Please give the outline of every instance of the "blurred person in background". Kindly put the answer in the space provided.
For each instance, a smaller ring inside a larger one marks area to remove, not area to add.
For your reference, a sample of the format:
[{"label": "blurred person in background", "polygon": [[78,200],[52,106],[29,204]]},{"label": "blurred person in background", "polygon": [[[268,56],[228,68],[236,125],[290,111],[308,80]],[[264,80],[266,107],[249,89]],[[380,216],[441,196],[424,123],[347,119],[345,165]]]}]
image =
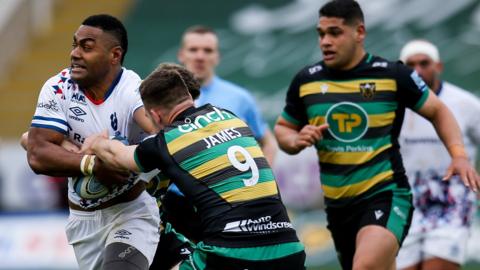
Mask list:
[{"label": "blurred person in background", "polygon": [[[72,244],[80,269],[147,269],[152,261],[158,242],[159,215],[155,199],[146,193],[144,182],[125,171],[121,171],[108,166],[101,160],[94,156],[75,153],[75,148],[80,147],[87,136],[106,130],[112,136],[126,140],[130,143],[137,143],[147,135],[142,129],[149,133],[155,132],[157,128],[147,119],[138,90],[141,80],[135,72],[122,67],[123,61],[128,48],[127,33],[122,23],[114,17],[104,14],[87,17],[74,34],[70,57],[72,65],[46,81],[40,92],[37,107],[28,134],[23,135],[27,150],[29,164],[36,173],[54,176],[69,176],[68,185],[68,202],[70,209],[69,221],[66,227],[67,239]],[[85,197],[81,189],[74,188],[74,178],[78,181],[93,178],[102,184],[105,194],[97,197]],[[64,149],[66,141],[73,149]]]},{"label": "blurred person in background", "polygon": [[225,80],[219,77],[215,73],[215,69],[218,65],[220,60],[219,44],[218,37],[214,30],[205,26],[198,25],[190,27],[183,33],[179,51],[178,52],[178,59],[201,83],[200,95],[196,102],[199,107],[208,103],[224,108],[231,111],[247,123],[254,133],[255,138],[258,140],[266,157],[270,164],[272,164],[277,150],[277,145],[274,136],[263,119],[259,109],[256,104],[253,96],[245,89],[231,82]]},{"label": "blurred person in background", "polygon": [[327,2],[320,10],[317,28],[319,46],[323,54],[323,61],[307,66],[294,77],[287,92],[286,106],[275,127],[275,134],[282,150],[294,155],[310,145],[317,148],[321,171],[322,187],[325,197],[328,226],[333,238],[338,257],[343,269],[395,269],[395,257],[408,231],[413,213],[412,196],[399,151],[398,138],[406,106],[430,120],[449,151],[451,162],[444,178],[450,178],[452,174],[459,174],[465,184],[477,191],[480,183],[479,176],[468,161],[459,127],[450,111],[428,88],[416,72],[398,62],[391,62],[366,52],[364,46],[366,32],[363,13],[358,3],[352,0],[336,0]]},{"label": "blurred person in background", "polygon": [[[411,187],[413,191],[413,200],[415,208],[411,227],[397,258],[397,266],[402,269],[415,270],[457,270],[465,262],[467,243],[475,210],[476,194],[464,186],[459,176],[454,176],[448,181],[442,181],[442,176],[449,166],[450,158],[440,139],[437,135],[433,126],[425,119],[408,110],[405,115],[403,126],[400,136],[401,152]],[[400,54],[400,60],[417,72],[435,94],[452,112],[461,128],[466,149],[471,163],[475,164],[480,137],[480,126],[477,121],[480,114],[480,101],[476,96],[469,92],[441,79],[443,67],[437,47],[429,41],[423,40],[412,40],[403,47]]]},{"label": "blurred person in background", "polygon": [[[102,134],[89,137],[84,145],[90,145],[94,153],[113,166],[138,172],[158,169],[165,178],[171,179],[193,204],[200,218],[199,222],[201,233],[192,254],[180,265],[180,269],[241,270],[290,270],[305,269],[305,254],[303,246],[299,241],[293,228],[281,199],[274,175],[251,130],[246,123],[228,110],[208,104],[196,108],[187,82],[195,81],[193,74],[180,65],[163,63],[143,81],[140,87],[141,96],[150,119],[157,125],[160,131],[155,137],[150,137],[139,144],[127,146]],[[193,87],[200,88],[198,81]]]}]

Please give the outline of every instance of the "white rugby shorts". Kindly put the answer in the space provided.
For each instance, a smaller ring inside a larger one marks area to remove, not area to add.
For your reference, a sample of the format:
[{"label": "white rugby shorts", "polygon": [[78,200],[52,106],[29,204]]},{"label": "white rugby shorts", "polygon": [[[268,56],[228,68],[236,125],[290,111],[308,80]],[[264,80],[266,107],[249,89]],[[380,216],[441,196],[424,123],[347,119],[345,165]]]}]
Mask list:
[{"label": "white rugby shorts", "polygon": [[95,270],[100,269],[103,261],[105,247],[112,243],[119,242],[127,244],[132,246],[139,250],[147,259],[150,265],[152,263],[156,250],[159,239],[159,210],[155,199],[144,190],[135,200],[128,202],[117,204],[107,208],[90,212],[84,211],[71,210],[66,228],[67,240],[73,246],[76,258],[80,269],[85,270]]},{"label": "white rugby shorts", "polygon": [[465,261],[467,252],[467,243],[469,235],[469,227],[451,226],[445,225],[425,232],[417,231],[410,234],[411,230],[405,239],[401,248],[397,256],[397,269],[403,269],[415,265],[421,262],[435,257],[462,265]]}]

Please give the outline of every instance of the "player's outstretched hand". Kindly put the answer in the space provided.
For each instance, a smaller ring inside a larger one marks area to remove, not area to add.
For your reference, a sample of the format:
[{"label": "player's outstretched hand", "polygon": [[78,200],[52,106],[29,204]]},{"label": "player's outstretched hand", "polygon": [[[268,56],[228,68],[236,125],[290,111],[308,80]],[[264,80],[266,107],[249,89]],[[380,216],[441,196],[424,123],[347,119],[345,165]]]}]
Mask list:
[{"label": "player's outstretched hand", "polygon": [[100,133],[94,134],[87,137],[82,145],[81,150],[80,148],[80,153],[85,154],[94,154],[92,148],[93,145],[95,141],[99,138],[104,138],[108,139],[109,138],[107,129],[105,130]]},{"label": "player's outstretched hand", "polygon": [[311,125],[305,125],[299,132],[294,142],[294,147],[300,151],[301,150],[305,148],[316,144],[319,140],[323,139],[323,133],[327,128],[328,130],[328,124],[323,124],[319,126]]},{"label": "player's outstretched hand", "polygon": [[117,185],[121,185],[126,183],[129,177],[130,173],[125,170],[120,170],[113,168],[109,166],[99,158],[97,157],[95,160],[94,170],[93,173],[96,179],[101,183],[107,187],[111,188]]},{"label": "player's outstretched hand", "polygon": [[480,187],[480,177],[476,171],[470,163],[467,157],[453,157],[449,167],[443,179],[444,180],[448,180],[454,175],[458,175],[466,186],[471,188],[473,191],[477,192]]}]

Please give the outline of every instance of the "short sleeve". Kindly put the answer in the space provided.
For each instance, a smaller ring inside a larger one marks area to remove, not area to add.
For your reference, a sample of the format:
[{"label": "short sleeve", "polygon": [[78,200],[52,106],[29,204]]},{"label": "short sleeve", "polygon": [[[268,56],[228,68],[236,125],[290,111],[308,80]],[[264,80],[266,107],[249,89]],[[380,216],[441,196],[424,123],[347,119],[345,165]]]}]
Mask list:
[{"label": "short sleeve", "polygon": [[36,107],[36,109],[32,120],[31,127],[51,129],[66,135],[69,129],[63,104],[65,97],[61,86],[50,83],[51,79],[44,84],[41,90]]},{"label": "short sleeve", "polygon": [[251,96],[246,100],[247,104],[245,104],[247,108],[246,118],[245,120],[250,128],[251,128],[254,135],[256,139],[260,139],[264,137],[265,134],[266,124],[263,119],[261,113],[256,104],[254,98]]},{"label": "short sleeve", "polygon": [[303,126],[308,123],[308,119],[306,113],[306,109],[300,95],[301,76],[302,72],[299,72],[292,81],[287,92],[286,100],[286,104],[283,111],[281,115],[284,119],[293,124],[299,126]]},{"label": "short sleeve", "polygon": [[148,172],[158,168],[158,164],[160,160],[160,154],[159,140],[158,142],[160,134],[150,137],[141,142],[135,150],[134,157],[136,163],[142,172]]},{"label": "short sleeve", "polygon": [[478,117],[480,114],[480,100],[478,97],[474,96],[473,97],[471,101],[471,106],[469,109],[470,113],[469,114],[470,118],[468,122],[467,134],[470,138],[476,145],[480,145],[480,124],[478,124]]},{"label": "short sleeve", "polygon": [[127,82],[128,86],[127,87],[128,91],[125,91],[129,94],[126,97],[126,103],[128,104],[129,108],[129,117],[132,118],[136,110],[144,106],[140,94],[140,90],[141,78],[135,73],[129,70],[128,69],[126,73],[124,70],[125,76],[129,76],[127,78]]},{"label": "short sleeve", "polygon": [[420,77],[417,72],[407,67],[401,63],[397,63],[397,71],[396,75],[397,87],[397,92],[400,103],[407,107],[412,109],[416,111],[420,109],[424,104],[428,97],[430,90],[425,82]]}]

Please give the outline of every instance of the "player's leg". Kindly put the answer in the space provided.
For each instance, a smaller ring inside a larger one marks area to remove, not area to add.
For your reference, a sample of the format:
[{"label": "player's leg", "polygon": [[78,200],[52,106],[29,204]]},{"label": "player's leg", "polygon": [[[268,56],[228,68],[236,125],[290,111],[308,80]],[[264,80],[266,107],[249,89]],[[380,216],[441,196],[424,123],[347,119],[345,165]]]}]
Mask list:
[{"label": "player's leg", "polygon": [[355,251],[355,239],[358,228],[358,213],[355,207],[352,207],[348,213],[342,209],[326,208],[328,224],[327,227],[331,234],[334,242],[336,253],[342,269],[347,270],[352,270],[353,258]]},{"label": "player's leg", "polygon": [[89,211],[79,211],[70,209],[69,219],[66,228],[66,233],[69,244],[72,245],[79,268],[80,269],[92,270],[101,268],[104,252],[104,247],[110,227],[102,224],[100,210],[88,212]]},{"label": "player's leg", "polygon": [[396,238],[390,231],[383,227],[375,225],[369,225],[364,227],[358,232],[356,242],[356,249],[353,261],[353,265],[352,269],[357,270],[373,269],[384,270],[384,269],[395,270],[395,259],[399,246]]},{"label": "player's leg", "polygon": [[442,270],[458,270],[465,261],[467,250],[467,243],[469,235],[469,229],[464,226],[446,226],[446,225],[427,232],[425,241],[424,250],[426,257],[422,264],[422,269],[429,270],[437,269]]},{"label": "player's leg", "polygon": [[[127,258],[131,258],[141,265],[140,260],[142,256],[147,259],[146,269],[152,263],[159,240],[159,226],[160,220],[156,200],[144,191],[139,197],[132,201],[125,203],[121,203],[105,209],[104,208],[102,213],[113,226],[108,234],[105,249],[109,253],[106,255],[115,257],[104,257],[105,263],[114,264],[119,269],[123,269],[123,266],[118,266],[124,264],[126,268],[131,262],[127,260],[118,260],[119,254],[138,254]],[[125,245],[119,245],[120,243]]]},{"label": "player's leg", "polygon": [[459,270],[461,266],[457,263],[438,258],[431,258],[422,262],[421,267],[422,270]]},{"label": "player's leg", "polygon": [[425,217],[423,215],[420,211],[414,211],[412,222],[411,226],[407,235],[397,255],[396,261],[397,269],[406,270],[421,270],[421,263],[424,259],[424,239],[425,235],[424,228],[422,221]]},{"label": "player's leg", "polygon": [[[215,253],[215,247],[207,246],[195,250],[189,257],[180,264],[179,269],[182,270],[226,270],[224,269],[233,270],[286,270],[305,270],[305,260],[306,256],[303,250],[277,258],[265,259],[258,258],[259,254],[263,254],[262,249],[268,250],[266,254],[274,254],[279,251],[273,250],[278,246],[280,249],[282,245],[274,245],[272,250],[268,247],[258,247],[253,249],[259,251],[254,255],[252,254],[251,249],[233,248],[234,249],[222,248],[223,252],[228,249],[232,251],[229,255],[239,256],[239,258],[221,256]],[[211,249],[211,252],[206,252],[203,248]],[[251,260],[252,257],[256,257],[255,260]],[[248,253],[242,254],[243,250]]]},{"label": "player's leg", "polygon": [[368,201],[368,205],[364,208],[361,219],[359,220],[360,228],[356,237],[356,248],[353,263],[353,269],[395,269],[395,258],[401,244],[406,236],[410,226],[413,212],[412,197],[409,189],[399,188],[394,189],[380,193],[373,197]]},{"label": "player's leg", "polygon": [[172,229],[170,224],[166,223],[164,228],[161,232],[160,241],[157,248],[153,262],[150,267],[150,269],[155,270],[168,270],[179,263],[183,260],[187,259],[189,255],[193,252],[193,248],[188,240],[182,235],[177,233]]},{"label": "player's leg", "polygon": [[132,246],[124,243],[116,242],[108,245],[105,249],[105,253],[101,270],[116,270],[120,269],[125,270],[149,270],[149,263],[147,259],[139,250]]}]

